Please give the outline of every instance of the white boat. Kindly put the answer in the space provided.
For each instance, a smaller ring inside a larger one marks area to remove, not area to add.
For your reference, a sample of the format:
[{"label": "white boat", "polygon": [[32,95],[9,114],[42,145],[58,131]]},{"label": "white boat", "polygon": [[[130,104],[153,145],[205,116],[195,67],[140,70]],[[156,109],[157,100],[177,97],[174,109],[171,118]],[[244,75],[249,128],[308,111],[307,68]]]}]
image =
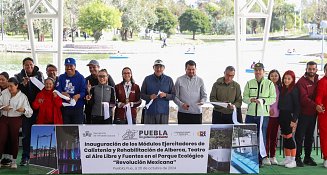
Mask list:
[{"label": "white boat", "polygon": [[128,56],[120,54],[116,54],[114,55],[110,55],[109,58],[112,59],[127,59],[128,57]]}]

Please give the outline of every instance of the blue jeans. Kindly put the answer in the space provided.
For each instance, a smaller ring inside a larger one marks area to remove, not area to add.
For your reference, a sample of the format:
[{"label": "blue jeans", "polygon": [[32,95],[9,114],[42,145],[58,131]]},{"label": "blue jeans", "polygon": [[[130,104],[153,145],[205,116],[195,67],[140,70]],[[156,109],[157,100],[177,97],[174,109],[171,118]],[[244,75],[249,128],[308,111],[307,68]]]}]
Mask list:
[{"label": "blue jeans", "polygon": [[[252,124],[257,124],[257,130],[258,142],[258,146],[260,142],[259,142],[260,120],[260,116],[254,116],[246,115],[245,123]],[[263,116],[262,132],[264,144],[265,148],[266,147],[266,143],[267,131],[269,120],[269,116]],[[260,158],[262,158],[261,155]],[[260,156],[260,151],[259,154]]]}]

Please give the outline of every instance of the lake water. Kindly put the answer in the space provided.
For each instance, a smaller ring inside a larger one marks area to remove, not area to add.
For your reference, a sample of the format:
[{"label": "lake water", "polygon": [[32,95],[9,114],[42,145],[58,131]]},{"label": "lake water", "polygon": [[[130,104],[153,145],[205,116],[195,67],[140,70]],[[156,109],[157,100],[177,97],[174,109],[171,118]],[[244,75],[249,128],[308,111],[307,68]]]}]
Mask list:
[{"label": "lake water", "polygon": [[[138,42],[120,44],[114,47],[122,53],[133,53],[131,54],[124,54],[130,58],[126,59],[110,59],[105,55],[106,58],[98,59],[100,63],[101,68],[106,68],[113,78],[116,83],[121,82],[121,72],[122,68],[127,66],[132,68],[134,78],[137,84],[141,85],[145,76],[153,73],[152,64],[157,59],[162,59],[166,67],[164,73],[172,77],[174,80],[185,73],[184,65],[187,60],[192,59],[197,63],[197,74],[204,79],[208,95],[210,93],[212,85],[217,79],[223,75],[225,67],[231,65],[236,66],[235,41],[229,41],[214,43],[207,43],[199,45],[195,45],[195,54],[184,54],[190,47],[192,51],[194,46],[188,45],[179,45],[175,44],[170,45],[168,40],[168,47],[160,48],[161,42],[140,41]],[[309,57],[303,56],[304,54],[321,53],[321,41],[303,41],[273,41],[268,43],[267,52],[267,56],[264,61],[265,66],[267,71],[274,69],[279,70],[282,74],[287,70],[294,70],[297,77],[302,76],[305,70],[305,64],[299,62],[313,60],[320,60],[320,57]],[[25,53],[2,53],[1,60],[0,71],[5,71],[9,72],[11,76],[19,72],[22,68],[21,60],[31,54]],[[254,77],[253,73],[246,73],[245,69],[249,68],[253,61],[259,61],[261,57],[260,54],[254,51],[241,51],[240,67],[239,72],[240,76],[238,80],[242,88],[248,80]],[[89,75],[88,67],[86,65],[93,56],[90,56],[85,59],[85,55],[73,55],[77,60],[77,69],[85,76]],[[45,65],[53,61],[51,57],[43,55],[39,55],[39,68],[45,73]],[[255,41],[249,41],[245,48],[248,50],[254,50],[261,47],[261,42]],[[294,50],[301,55],[285,55],[288,49]]]}]

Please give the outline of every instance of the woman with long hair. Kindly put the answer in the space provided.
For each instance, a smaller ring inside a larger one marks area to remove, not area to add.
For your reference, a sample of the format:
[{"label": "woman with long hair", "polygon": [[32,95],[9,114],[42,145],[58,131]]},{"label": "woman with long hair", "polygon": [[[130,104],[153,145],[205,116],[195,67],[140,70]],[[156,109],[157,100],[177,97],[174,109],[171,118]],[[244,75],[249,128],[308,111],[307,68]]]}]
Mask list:
[{"label": "woman with long hair", "polygon": [[279,98],[279,102],[278,107],[280,111],[279,116],[279,123],[281,128],[281,132],[283,139],[284,151],[286,159],[280,164],[288,168],[292,168],[296,167],[296,163],[295,159],[296,153],[296,144],[293,138],[293,132],[295,132],[297,119],[300,113],[299,94],[298,88],[295,85],[295,75],[293,71],[289,70],[284,73],[282,80],[282,89]]},{"label": "woman with long hair", "polygon": [[62,99],[54,92],[53,92],[55,84],[55,80],[49,77],[45,80],[45,86],[37,95],[33,103],[32,102],[33,109],[37,109],[39,110],[36,122],[36,124],[63,124],[62,114],[61,111],[62,103]]},{"label": "woman with long hair", "polygon": [[140,94],[140,90],[139,86],[135,83],[132,75],[132,71],[129,67],[125,67],[122,71],[122,75],[123,81],[115,86],[116,93],[117,99],[117,106],[115,110],[115,116],[114,123],[117,124],[127,124],[127,118],[129,114],[127,112],[127,108],[131,107],[130,108],[133,125],[134,124],[136,123],[137,109],[137,108],[141,103]]},{"label": "woman with long hair", "polygon": [[13,157],[11,165],[11,168],[17,168],[17,164],[16,161],[18,152],[19,140],[19,130],[22,124],[22,114],[28,118],[32,117],[33,111],[31,108],[26,95],[20,91],[18,87],[19,83],[15,77],[13,77],[8,80],[8,88],[3,91],[0,97],[0,107],[2,114],[0,118],[0,131],[1,135],[0,140],[0,155],[4,153],[5,148],[6,144],[1,144],[10,141],[11,148],[10,153]]},{"label": "woman with long hair", "polygon": [[282,86],[280,73],[275,69],[274,69],[270,71],[268,75],[268,79],[272,81],[274,84],[276,91],[276,101],[274,104],[270,105],[270,114],[267,131],[266,148],[267,156],[264,160],[263,158],[263,163],[267,165],[272,165],[270,164],[276,165],[278,164],[277,160],[275,156],[277,144],[277,136],[279,128],[278,115],[279,117],[278,101],[280,92],[281,84]]}]

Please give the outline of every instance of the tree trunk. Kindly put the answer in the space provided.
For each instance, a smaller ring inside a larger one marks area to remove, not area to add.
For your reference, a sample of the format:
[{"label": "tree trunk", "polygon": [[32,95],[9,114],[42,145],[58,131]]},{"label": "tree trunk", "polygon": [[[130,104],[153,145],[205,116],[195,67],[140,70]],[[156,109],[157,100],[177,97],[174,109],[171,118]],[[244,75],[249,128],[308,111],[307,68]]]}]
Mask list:
[{"label": "tree trunk", "polygon": [[193,31],[193,40],[195,40],[195,31]]},{"label": "tree trunk", "polygon": [[75,40],[75,36],[74,38],[75,32],[73,28],[71,30],[72,42],[76,41]]},{"label": "tree trunk", "polygon": [[40,30],[38,28],[37,31],[38,42],[40,42]]},{"label": "tree trunk", "polygon": [[124,32],[124,40],[127,41],[128,29],[125,29]]},{"label": "tree trunk", "polygon": [[130,38],[133,38],[133,30],[131,30],[130,33]]}]

